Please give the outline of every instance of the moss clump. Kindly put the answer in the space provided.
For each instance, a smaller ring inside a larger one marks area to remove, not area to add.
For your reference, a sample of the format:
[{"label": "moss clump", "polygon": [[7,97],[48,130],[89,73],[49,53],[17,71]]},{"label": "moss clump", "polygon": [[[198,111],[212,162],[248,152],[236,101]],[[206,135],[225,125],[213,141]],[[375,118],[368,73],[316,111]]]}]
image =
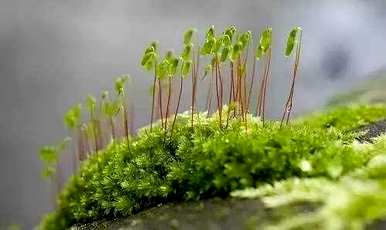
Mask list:
[{"label": "moss clump", "polygon": [[159,126],[153,127],[153,132],[143,129],[136,138],[130,141],[129,149],[126,142],[110,144],[107,149],[91,157],[83,163],[79,172],[73,176],[59,197],[57,210],[47,216],[39,226],[43,229],[63,229],[77,223],[89,222],[97,219],[128,215],[161,203],[189,200],[195,200],[217,196],[224,197],[233,191],[293,177],[317,177],[336,178],[364,165],[376,154],[371,151],[365,152],[357,150],[352,144],[354,137],[351,131],[360,126],[386,117],[386,107],[379,105],[374,106],[354,106],[334,109],[323,115],[313,115],[282,128],[278,122],[270,122],[263,125],[259,119],[250,116],[247,123],[237,120],[232,120],[227,128],[219,129],[217,117],[205,118],[205,114],[197,114],[194,129],[190,126],[190,114],[179,114],[173,135],[167,134]]},{"label": "moss clump", "polygon": [[379,103],[386,103],[386,92],[384,89],[386,86],[386,70],[380,70],[367,76],[365,81],[358,84],[354,87],[348,91],[334,96],[329,100],[328,105],[331,106],[337,106],[352,103],[370,104]]},{"label": "moss clump", "polygon": [[[232,192],[232,196],[246,198],[262,198],[266,207],[277,209],[289,208],[300,203],[318,207],[311,212],[303,213],[298,212],[292,208],[292,212],[288,212],[280,221],[268,223],[265,227],[269,229],[365,229],[371,225],[376,226],[376,221],[384,220],[386,216],[386,183],[385,179],[386,173],[386,136],[382,136],[374,140],[375,144],[360,144],[362,154],[376,155],[364,167],[354,170],[336,181],[323,178],[292,178],[284,181],[276,182],[272,185],[265,185],[255,189],[248,189],[241,191]],[[251,218],[251,224],[256,223],[252,220],[258,221],[258,218]]]}]

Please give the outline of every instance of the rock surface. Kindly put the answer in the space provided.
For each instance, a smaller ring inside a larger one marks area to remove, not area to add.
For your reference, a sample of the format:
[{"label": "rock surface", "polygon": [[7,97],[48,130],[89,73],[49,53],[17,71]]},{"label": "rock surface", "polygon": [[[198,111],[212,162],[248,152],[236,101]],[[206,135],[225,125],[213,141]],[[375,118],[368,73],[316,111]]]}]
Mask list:
[{"label": "rock surface", "polygon": [[258,200],[214,199],[204,201],[176,204],[169,204],[147,210],[137,214],[131,217],[107,221],[102,221],[72,228],[77,230],[106,229],[123,229],[138,230],[145,229],[149,230],[158,229],[182,229],[186,230],[201,229],[245,229],[250,224],[256,223],[256,218],[266,219],[270,216],[269,210],[265,209],[261,201]]}]

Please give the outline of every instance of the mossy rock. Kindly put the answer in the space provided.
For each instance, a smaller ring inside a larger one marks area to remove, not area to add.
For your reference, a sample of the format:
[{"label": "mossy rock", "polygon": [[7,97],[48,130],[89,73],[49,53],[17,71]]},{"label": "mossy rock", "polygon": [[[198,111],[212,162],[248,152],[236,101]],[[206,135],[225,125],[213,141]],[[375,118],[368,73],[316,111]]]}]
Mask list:
[{"label": "mossy rock", "polygon": [[356,103],[367,104],[382,103],[386,103],[386,90],[385,92],[386,84],[386,70],[380,70],[368,76],[366,80],[357,84],[351,89],[346,92],[344,92],[333,97],[328,103],[329,106],[335,106]]},{"label": "mossy rock", "polygon": [[[220,226],[227,221],[233,224],[245,227],[252,221],[253,225],[266,223],[257,221],[270,216],[273,221],[286,214],[285,208],[276,213],[264,208],[257,201],[236,201],[232,200],[214,201],[206,201],[192,205],[180,204],[153,209],[131,216],[136,213],[156,206],[178,202],[203,200],[214,197],[227,198],[232,192],[253,187],[259,188],[282,181],[291,181],[295,178],[325,178],[318,183],[326,181],[333,183],[366,166],[369,161],[386,150],[379,142],[372,144],[361,144],[355,140],[363,134],[362,127],[386,119],[386,105],[361,106],[357,105],[329,109],[325,112],[311,115],[299,119],[288,126],[281,127],[277,122],[262,123],[258,118],[250,116],[246,123],[237,119],[231,119],[229,125],[220,129],[217,117],[206,118],[204,114],[197,114],[194,129],[189,123],[189,114],[181,114],[178,118],[176,128],[172,136],[157,128],[150,132],[145,128],[128,144],[124,142],[113,143],[105,150],[95,155],[83,163],[80,171],[71,179],[59,198],[57,210],[47,216],[40,226],[43,229],[64,229],[74,225],[95,222],[79,228],[94,229],[113,229],[125,226],[130,229],[153,229],[152,226],[166,226],[184,229],[189,228],[188,213],[197,206],[204,208],[197,213],[195,221],[205,226]],[[230,210],[221,221],[217,221],[214,210]],[[244,203],[245,212],[234,213],[232,208]],[[172,213],[164,219],[154,213]],[[306,210],[310,205],[300,205],[299,212]],[[122,218],[120,222],[115,221],[97,222],[103,220]],[[200,212],[208,214],[206,219],[200,219]],[[361,148],[368,145],[375,147]]]}]

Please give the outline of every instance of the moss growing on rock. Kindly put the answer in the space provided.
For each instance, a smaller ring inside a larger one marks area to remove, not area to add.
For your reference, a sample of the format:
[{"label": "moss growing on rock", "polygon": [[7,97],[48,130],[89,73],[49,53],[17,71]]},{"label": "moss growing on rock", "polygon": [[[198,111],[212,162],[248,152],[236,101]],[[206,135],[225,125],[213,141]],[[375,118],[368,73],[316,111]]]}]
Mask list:
[{"label": "moss growing on rock", "polygon": [[72,177],[64,190],[59,197],[57,210],[47,216],[40,225],[41,229],[63,229],[78,223],[83,223],[105,218],[126,216],[161,203],[201,199],[213,197],[226,197],[234,191],[295,177],[301,178],[318,177],[335,179],[345,175],[365,165],[379,151],[363,151],[355,145],[356,130],[363,125],[386,118],[386,106],[376,105],[372,106],[352,106],[333,109],[323,114],[316,114],[301,119],[288,126],[280,128],[280,122],[269,122],[264,125],[257,117],[248,117],[248,123],[237,119],[231,120],[227,128],[219,129],[217,115],[206,119],[206,114],[196,114],[194,130],[190,124],[190,114],[180,114],[177,118],[174,132],[172,136],[167,133],[157,124],[150,133],[147,128],[142,129],[136,138],[131,140],[129,149],[126,142],[120,143],[116,142],[84,161],[78,173]]}]

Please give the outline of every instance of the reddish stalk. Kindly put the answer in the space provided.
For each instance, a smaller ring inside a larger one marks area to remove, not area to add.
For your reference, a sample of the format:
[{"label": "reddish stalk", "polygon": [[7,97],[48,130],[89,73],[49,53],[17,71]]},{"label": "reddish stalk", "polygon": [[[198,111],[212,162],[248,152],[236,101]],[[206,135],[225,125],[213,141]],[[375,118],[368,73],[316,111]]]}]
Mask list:
[{"label": "reddish stalk", "polygon": [[289,95],[286,103],[284,112],[281,120],[281,124],[280,127],[282,127],[285,118],[286,120],[286,125],[288,125],[292,109],[293,104],[293,100],[295,84],[296,79],[298,70],[299,62],[300,62],[301,42],[302,34],[300,33],[299,43],[298,44],[296,50],[296,54],[294,66],[293,71],[291,88],[290,89],[290,93]]},{"label": "reddish stalk", "polygon": [[167,129],[168,122],[169,112],[170,102],[172,90],[172,81],[170,76],[168,79],[168,95],[166,109],[165,124],[165,129]]},{"label": "reddish stalk", "polygon": [[220,87],[219,83],[218,68],[217,61],[216,59],[215,66],[215,81],[216,93],[217,103],[217,107],[219,118],[219,125],[221,129],[222,119],[221,108],[220,102],[221,98],[220,93]]},{"label": "reddish stalk", "polygon": [[192,58],[193,62],[191,75],[192,81],[192,88],[191,105],[191,126],[193,129],[194,125],[194,104],[195,84],[194,74],[195,70],[194,71],[195,66],[194,61],[194,50],[192,53]]},{"label": "reddish stalk", "polygon": [[263,124],[264,126],[265,117],[266,99],[267,87],[269,80],[270,73],[271,57],[271,49],[269,49],[268,54],[268,58],[267,69],[264,82],[264,87],[262,103],[262,118]]},{"label": "reddish stalk", "polygon": [[262,96],[264,87],[264,83],[265,77],[267,70],[266,66],[265,64],[263,75],[262,73],[259,86],[257,102],[256,111],[257,116],[261,116],[262,110]]},{"label": "reddish stalk", "polygon": [[112,139],[115,140],[116,138],[115,127],[113,117],[110,117],[109,122],[110,122],[111,130]]},{"label": "reddish stalk", "polygon": [[161,123],[161,127],[164,128],[163,110],[162,97],[162,88],[161,81],[162,80],[158,79],[158,92],[159,104],[159,108]]},{"label": "reddish stalk", "polygon": [[253,86],[255,78],[256,66],[256,60],[254,60],[253,65],[252,73],[251,77],[251,81],[248,95],[247,104],[247,111],[249,111],[250,103],[250,101],[252,93]]},{"label": "reddish stalk", "polygon": [[249,42],[247,48],[243,63],[244,73],[242,77],[243,77],[242,82],[243,86],[242,91],[242,112],[244,121],[246,121],[247,107],[246,103],[247,103],[246,91],[246,87],[247,83],[246,84],[247,68],[247,63],[249,52]]},{"label": "reddish stalk", "polygon": [[214,71],[212,67],[211,73],[209,85],[207,99],[206,107],[207,109],[207,117],[209,117],[211,108],[212,98],[212,93],[213,71]]},{"label": "reddish stalk", "polygon": [[123,113],[124,127],[124,131],[127,143],[127,146],[130,152],[130,144],[129,146],[130,140],[129,134],[128,119],[128,113],[127,104],[124,102],[122,106],[123,106]]},{"label": "reddish stalk", "polygon": [[98,137],[99,134],[97,126],[98,121],[97,120],[94,116],[95,116],[95,114],[91,120],[93,131],[94,144],[94,148],[95,152],[97,152],[99,148],[99,144]]},{"label": "reddish stalk", "polygon": [[155,97],[156,83],[157,78],[156,77],[156,71],[155,73],[153,82],[152,97],[152,107],[151,111],[150,126],[150,131],[152,131],[153,122],[154,116]]},{"label": "reddish stalk", "polygon": [[192,104],[191,119],[191,124],[193,129],[194,125],[194,116],[196,100],[196,94],[197,82],[197,78],[199,66],[199,52],[200,48],[198,46],[197,51],[196,62],[195,59],[195,54],[193,50],[192,54],[192,58],[193,62],[192,69]]},{"label": "reddish stalk", "polygon": [[219,80],[220,86],[220,106],[219,110],[220,114],[220,127],[222,127],[222,117],[223,101],[223,83],[220,67],[220,65],[217,59],[217,68]]},{"label": "reddish stalk", "polygon": [[229,92],[228,107],[227,116],[226,127],[228,127],[229,123],[230,113],[230,109],[232,102],[232,96],[234,88],[233,66],[233,62],[231,60],[230,65],[230,88]]},{"label": "reddish stalk", "polygon": [[240,60],[239,58],[238,64],[237,81],[237,93],[236,91],[237,97],[236,96],[237,100],[238,108],[238,113],[241,113],[242,109],[241,98],[242,100],[241,96],[242,92],[241,93],[242,88],[241,84],[242,84],[241,73],[242,69],[241,68]]},{"label": "reddish stalk", "polygon": [[183,87],[183,78],[181,75],[180,82],[180,86],[178,99],[176,108],[173,121],[171,129],[171,134],[172,136],[173,132],[179,109],[182,93]]}]

